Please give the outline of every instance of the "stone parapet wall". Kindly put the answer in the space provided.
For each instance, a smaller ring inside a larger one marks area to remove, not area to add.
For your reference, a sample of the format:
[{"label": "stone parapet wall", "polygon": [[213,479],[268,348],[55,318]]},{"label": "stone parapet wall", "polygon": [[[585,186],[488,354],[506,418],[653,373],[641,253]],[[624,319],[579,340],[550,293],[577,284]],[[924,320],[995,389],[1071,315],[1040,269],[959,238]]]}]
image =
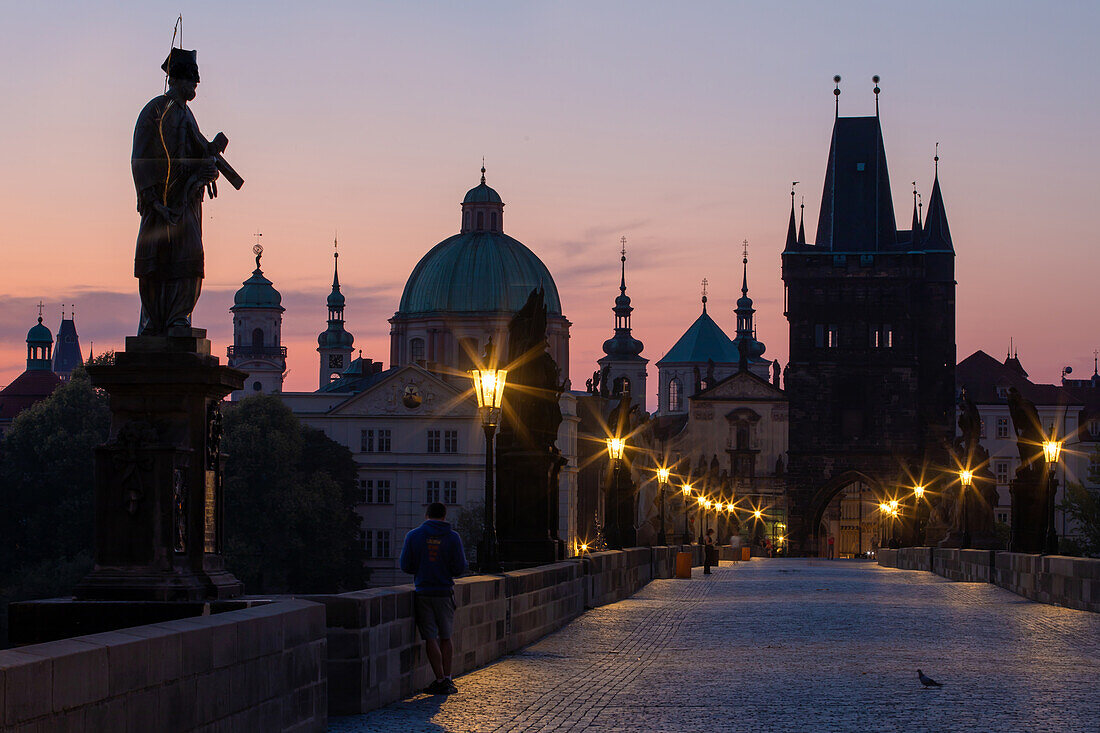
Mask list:
[{"label": "stone parapet wall", "polygon": [[1002,587],[1035,601],[1087,611],[1100,612],[1100,559],[1050,556],[1003,552],[997,554],[993,582]]},{"label": "stone parapet wall", "polygon": [[303,600],[288,600],[244,610],[165,622],[0,651],[0,731],[197,731],[201,730],[324,731],[327,725],[325,608]]},{"label": "stone parapet wall", "polygon": [[[455,581],[456,604],[453,673],[457,675],[475,669],[529,644],[571,621],[587,609],[628,598],[656,577],[673,577],[678,546],[600,552],[554,564],[488,576],[468,576]],[[335,595],[306,597],[324,605],[327,610],[329,715],[360,714],[408,696],[425,687],[433,678],[414,620],[414,593],[412,584]],[[701,548],[692,548],[693,565],[701,565]]]},{"label": "stone parapet wall", "polygon": [[922,547],[912,547],[894,551],[879,551],[879,565],[901,569],[930,571],[954,581],[992,583],[1025,597],[1039,602],[1100,613],[1100,559],[1051,556],[982,550],[968,550]]}]

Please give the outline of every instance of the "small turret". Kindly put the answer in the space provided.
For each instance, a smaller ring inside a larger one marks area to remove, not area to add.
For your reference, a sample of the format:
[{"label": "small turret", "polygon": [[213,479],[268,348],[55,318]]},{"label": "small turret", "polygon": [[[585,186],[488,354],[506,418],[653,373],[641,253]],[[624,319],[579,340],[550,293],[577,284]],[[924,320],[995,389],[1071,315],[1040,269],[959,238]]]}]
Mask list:
[{"label": "small turret", "polygon": [[353,336],[344,327],[344,314],[345,298],[341,292],[338,274],[338,242],[334,237],[334,271],[332,289],[327,299],[328,319],[328,328],[318,336],[318,351],[320,355],[319,389],[340,378],[340,374],[349,366],[354,340]]}]

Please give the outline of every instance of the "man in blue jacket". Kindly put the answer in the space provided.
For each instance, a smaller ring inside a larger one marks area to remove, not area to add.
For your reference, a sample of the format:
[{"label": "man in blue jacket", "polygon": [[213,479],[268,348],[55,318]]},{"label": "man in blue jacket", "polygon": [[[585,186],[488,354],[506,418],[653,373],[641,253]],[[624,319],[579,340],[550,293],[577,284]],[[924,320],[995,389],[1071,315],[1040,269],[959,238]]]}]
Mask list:
[{"label": "man in blue jacket", "polygon": [[451,642],[455,604],[453,592],[454,578],[466,572],[467,564],[461,539],[446,521],[446,506],[436,501],[428,506],[424,523],[407,534],[400,558],[401,571],[415,575],[415,615],[417,627],[426,644],[428,660],[437,679],[424,690],[430,694],[449,694],[458,692],[451,678],[453,646]]}]

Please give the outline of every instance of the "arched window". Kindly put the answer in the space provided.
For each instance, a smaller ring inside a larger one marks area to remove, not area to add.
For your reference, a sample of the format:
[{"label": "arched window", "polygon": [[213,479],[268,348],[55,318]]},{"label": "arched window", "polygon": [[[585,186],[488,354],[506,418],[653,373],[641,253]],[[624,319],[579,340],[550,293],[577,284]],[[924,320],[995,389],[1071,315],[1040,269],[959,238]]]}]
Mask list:
[{"label": "arched window", "polygon": [[477,223],[476,230],[480,230],[484,229],[484,211],[478,211],[476,219]]},{"label": "arched window", "polygon": [[422,363],[425,359],[425,341],[421,338],[414,338],[410,340],[410,361],[416,363]]},{"label": "arched window", "polygon": [[468,230],[470,228],[471,218],[471,211],[466,211],[463,216],[464,228]]},{"label": "arched window", "polygon": [[496,231],[498,227],[498,216],[496,212],[492,212],[490,217],[491,225],[491,230]]},{"label": "arched window", "polygon": [[674,378],[669,381],[668,394],[668,403],[670,412],[679,412],[682,408],[682,384],[679,378]]},{"label": "arched window", "polygon": [[252,332],[252,347],[257,350],[262,349],[264,342],[264,336],[262,328],[255,328]]}]

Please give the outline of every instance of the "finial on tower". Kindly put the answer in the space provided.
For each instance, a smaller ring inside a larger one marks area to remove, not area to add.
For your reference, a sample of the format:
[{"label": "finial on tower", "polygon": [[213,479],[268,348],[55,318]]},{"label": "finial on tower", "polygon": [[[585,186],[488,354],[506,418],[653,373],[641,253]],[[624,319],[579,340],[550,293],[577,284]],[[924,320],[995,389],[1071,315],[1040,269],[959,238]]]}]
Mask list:
[{"label": "finial on tower", "polygon": [[481,170],[481,178],[480,182],[483,186],[486,182],[486,178],[485,175],[486,171],[485,164],[485,159],[483,155]]},{"label": "finial on tower", "polygon": [[701,299],[704,313],[706,312],[708,281],[707,278],[704,277],[701,282],[701,289],[702,295]]},{"label": "finial on tower", "polygon": [[935,144],[935,153],[934,157],[935,175],[938,179],[938,162],[939,160],[938,149],[939,144],[938,140]]},{"label": "finial on tower", "polygon": [[263,250],[262,244],[259,242],[263,235],[259,232],[253,234],[256,238],[256,242],[253,247],[252,250],[255,256],[256,265],[256,269],[260,270],[260,261],[262,256]]},{"label": "finial on tower", "polygon": [[621,237],[621,260],[622,268],[620,288],[621,294],[625,295],[626,290],[625,279],[625,267],[626,257],[625,252],[626,238],[625,235]]},{"label": "finial on tower", "polygon": [[836,116],[839,117],[839,97],[841,93],[839,86],[841,79],[841,75],[834,75],[833,80],[836,85],[834,91],[836,107]]},{"label": "finial on tower", "polygon": [[873,82],[875,85],[873,91],[875,95],[876,111],[876,118],[879,114],[879,95],[881,90],[878,85],[880,78],[877,74],[872,77]]},{"label": "finial on tower", "polygon": [[44,303],[40,300],[36,307],[38,308],[38,322],[41,323],[43,319],[42,316],[44,305]]}]

